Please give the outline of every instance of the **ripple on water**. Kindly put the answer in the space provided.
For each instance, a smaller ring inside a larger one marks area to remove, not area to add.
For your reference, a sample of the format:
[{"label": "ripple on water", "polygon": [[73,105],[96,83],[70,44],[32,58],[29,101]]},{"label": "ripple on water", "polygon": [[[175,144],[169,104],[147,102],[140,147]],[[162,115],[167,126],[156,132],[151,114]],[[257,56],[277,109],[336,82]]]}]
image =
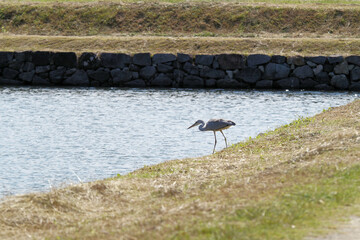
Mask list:
[{"label": "ripple on water", "polygon": [[[355,93],[345,93],[257,91],[196,90],[112,89],[74,88],[61,88],[1,87],[0,92],[0,183],[0,195],[46,190],[51,186],[56,186],[63,183],[86,181],[127,173],[145,165],[155,164],[165,160],[211,154],[214,140],[212,132],[200,132],[196,129],[186,130],[197,119],[223,118],[233,120],[237,125],[225,132],[229,143],[232,144],[294,120],[300,116],[310,116],[320,112],[324,109],[345,104],[358,97]],[[224,142],[219,139],[217,149],[224,148]]]}]

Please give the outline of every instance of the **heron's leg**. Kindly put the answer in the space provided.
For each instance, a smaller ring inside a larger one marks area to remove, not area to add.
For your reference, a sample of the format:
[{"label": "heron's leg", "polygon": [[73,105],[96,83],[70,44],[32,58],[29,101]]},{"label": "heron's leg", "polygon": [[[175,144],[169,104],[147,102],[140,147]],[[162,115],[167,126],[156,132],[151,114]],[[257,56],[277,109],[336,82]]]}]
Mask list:
[{"label": "heron's leg", "polygon": [[223,132],[222,131],[221,129],[220,131],[222,134],[225,140],[226,146],[227,148],[227,140]]},{"label": "heron's leg", "polygon": [[213,154],[214,154],[216,145],[217,143],[216,135],[215,131],[213,131],[214,133],[215,141],[213,150]]}]

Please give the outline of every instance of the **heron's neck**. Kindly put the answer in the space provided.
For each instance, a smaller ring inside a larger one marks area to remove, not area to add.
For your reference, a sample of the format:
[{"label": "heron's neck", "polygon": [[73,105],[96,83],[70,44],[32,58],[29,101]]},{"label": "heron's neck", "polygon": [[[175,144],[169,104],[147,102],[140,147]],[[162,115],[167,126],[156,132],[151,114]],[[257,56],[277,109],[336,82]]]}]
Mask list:
[{"label": "heron's neck", "polygon": [[203,126],[205,125],[204,121],[201,121],[200,125],[199,126],[199,130],[202,131],[206,131],[205,127]]}]

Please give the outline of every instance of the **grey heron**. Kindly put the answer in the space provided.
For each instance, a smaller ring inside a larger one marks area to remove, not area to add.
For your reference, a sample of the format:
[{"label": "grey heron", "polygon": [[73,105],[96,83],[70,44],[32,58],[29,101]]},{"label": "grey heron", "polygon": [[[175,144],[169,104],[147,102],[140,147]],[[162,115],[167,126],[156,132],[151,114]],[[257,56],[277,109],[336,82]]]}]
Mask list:
[{"label": "grey heron", "polygon": [[221,119],[211,119],[205,124],[206,123],[202,120],[198,120],[192,125],[187,129],[189,129],[198,125],[200,125],[199,128],[200,131],[213,131],[215,139],[215,145],[214,143],[213,153],[215,152],[215,148],[217,143],[216,135],[216,131],[220,131],[222,134],[224,138],[226,146],[227,148],[227,141],[225,136],[222,130],[228,129],[229,127],[237,125],[233,122],[233,121]]}]

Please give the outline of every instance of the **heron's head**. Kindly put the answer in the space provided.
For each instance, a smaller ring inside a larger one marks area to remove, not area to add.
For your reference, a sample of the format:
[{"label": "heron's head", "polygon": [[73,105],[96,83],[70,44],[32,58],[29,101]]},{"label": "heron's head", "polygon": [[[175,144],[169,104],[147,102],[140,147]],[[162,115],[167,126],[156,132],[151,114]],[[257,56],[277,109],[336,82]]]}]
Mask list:
[{"label": "heron's head", "polygon": [[201,120],[197,120],[194,124],[187,128],[189,129],[196,126],[201,124],[202,123],[204,122]]}]

